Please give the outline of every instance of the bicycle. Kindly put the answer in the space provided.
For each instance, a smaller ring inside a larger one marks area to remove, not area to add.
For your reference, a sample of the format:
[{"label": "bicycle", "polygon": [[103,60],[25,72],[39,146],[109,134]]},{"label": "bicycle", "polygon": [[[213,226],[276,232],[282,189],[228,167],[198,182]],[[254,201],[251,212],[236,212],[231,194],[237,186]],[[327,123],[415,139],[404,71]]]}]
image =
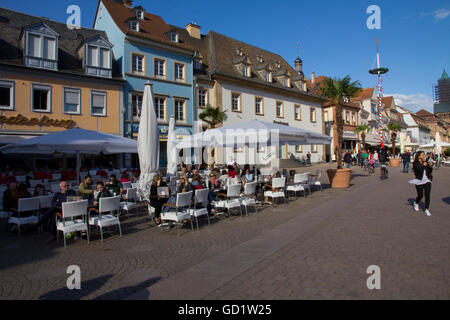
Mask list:
[{"label": "bicycle", "polygon": [[373,163],[369,163],[368,166],[368,170],[369,174],[374,173],[375,173],[375,164]]},{"label": "bicycle", "polygon": [[382,179],[383,180],[388,178],[388,172],[387,167],[385,163],[384,163],[380,165],[380,179]]}]

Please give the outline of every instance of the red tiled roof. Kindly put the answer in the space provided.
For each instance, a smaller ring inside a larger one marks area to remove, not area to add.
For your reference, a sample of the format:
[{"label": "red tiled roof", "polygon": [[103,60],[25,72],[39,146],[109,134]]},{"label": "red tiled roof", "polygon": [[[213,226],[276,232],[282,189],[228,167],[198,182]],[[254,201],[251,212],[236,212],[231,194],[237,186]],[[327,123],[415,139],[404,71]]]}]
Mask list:
[{"label": "red tiled roof", "polygon": [[374,88],[364,88],[366,89],[362,89],[362,91],[351,100],[353,101],[358,101],[372,97],[372,96],[374,92]]},{"label": "red tiled roof", "polygon": [[422,109],[417,112],[416,113],[417,116],[434,116],[433,114],[426,110]]},{"label": "red tiled roof", "polygon": [[139,21],[139,32],[134,31],[129,28],[128,20],[135,18],[133,8],[128,7],[115,1],[109,0],[100,0],[102,2],[116,24],[123,33],[160,42],[182,48],[192,50],[187,44],[182,42],[176,43],[170,41],[168,32],[174,29],[174,28],[168,24],[159,16],[146,12],[144,12],[144,19]]},{"label": "red tiled roof", "polygon": [[388,97],[383,97],[382,100],[382,102],[386,105],[384,106],[391,107],[393,100],[393,96],[386,96]]}]

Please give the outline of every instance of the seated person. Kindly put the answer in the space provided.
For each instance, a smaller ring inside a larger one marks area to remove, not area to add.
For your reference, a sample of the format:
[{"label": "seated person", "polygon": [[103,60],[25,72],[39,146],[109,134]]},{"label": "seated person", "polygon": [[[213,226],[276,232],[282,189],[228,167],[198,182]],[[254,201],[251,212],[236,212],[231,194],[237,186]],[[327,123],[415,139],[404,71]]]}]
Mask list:
[{"label": "seated person", "polygon": [[10,182],[6,190],[4,191],[3,196],[3,210],[6,212],[11,210],[12,209],[17,210],[18,208],[18,201],[19,197],[18,196],[18,192],[17,183],[15,182]]},{"label": "seated person", "polygon": [[167,202],[167,198],[163,198],[158,196],[157,187],[167,186],[167,184],[162,180],[162,176],[160,175],[155,175],[153,178],[151,186],[150,195],[150,206],[154,208],[155,208],[155,222],[156,224],[160,224],[160,217],[162,209],[162,206]]},{"label": "seated person", "polygon": [[223,184],[221,180],[217,178],[217,173],[213,171],[213,172],[210,173],[210,178],[208,182],[208,188],[212,191],[218,191],[222,189]]},{"label": "seated person", "polygon": [[94,191],[92,188],[92,184],[93,184],[92,178],[89,175],[85,177],[85,178],[80,184],[78,190],[78,196],[88,200],[92,199]]},{"label": "seated person", "polygon": [[191,165],[187,165],[186,169],[185,174],[187,178],[192,178],[193,174],[193,170]]},{"label": "seated person", "polygon": [[105,188],[103,182],[97,182],[96,187],[96,193],[94,198],[93,199],[92,204],[89,209],[91,214],[93,212],[98,212],[101,197],[102,198],[114,197],[113,196],[113,195],[109,190]]},{"label": "seated person", "polygon": [[126,172],[123,172],[121,175],[121,177],[120,182],[122,183],[126,182],[130,182],[130,178],[129,180],[128,175]]},{"label": "seated person", "polygon": [[242,178],[242,184],[245,184],[249,182],[249,183],[253,182],[253,174],[251,173],[249,168],[248,167],[245,171],[245,175]]},{"label": "seated person", "polygon": [[200,175],[197,173],[198,174],[194,174],[191,184],[194,190],[199,189],[205,189],[205,187],[206,187],[204,182]]},{"label": "seated person", "polygon": [[35,187],[34,194],[33,192],[33,197],[46,196],[47,196],[47,192],[44,189],[43,185],[41,184],[37,184]]},{"label": "seated person", "polygon": [[[176,193],[183,193],[193,191],[194,189],[190,183],[188,181],[185,175],[180,175],[179,179],[179,183],[176,190]],[[176,200],[176,196],[175,194],[175,198]],[[174,201],[173,203],[175,203]]]},{"label": "seated person", "polygon": [[235,178],[237,173],[236,172],[234,168],[234,167],[229,165],[228,168],[228,175],[229,177],[234,179]]},{"label": "seated person", "polygon": [[219,178],[224,184],[226,180],[227,179],[229,178],[228,172],[227,174],[227,170],[222,170],[221,174]]},{"label": "seated person", "polygon": [[62,218],[62,203],[67,201],[67,197],[77,196],[74,190],[69,190],[69,186],[66,181],[60,181],[60,192],[55,193],[52,200],[51,204],[51,208],[48,209],[44,215],[41,220],[41,224],[49,224],[49,230],[51,235],[48,241],[49,242],[56,240],[56,218],[58,214]]},{"label": "seated person", "polygon": [[121,182],[117,180],[116,176],[113,173],[110,177],[108,182],[106,182],[105,188],[111,193],[115,195],[118,195],[123,193],[123,186]]}]

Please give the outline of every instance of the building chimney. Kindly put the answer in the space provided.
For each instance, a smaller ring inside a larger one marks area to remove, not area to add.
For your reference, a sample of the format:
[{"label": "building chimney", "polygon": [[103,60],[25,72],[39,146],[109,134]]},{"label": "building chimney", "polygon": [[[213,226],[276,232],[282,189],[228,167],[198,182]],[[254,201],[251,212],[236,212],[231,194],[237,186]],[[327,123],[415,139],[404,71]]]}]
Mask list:
[{"label": "building chimney", "polygon": [[299,74],[303,73],[302,72],[302,60],[298,57],[295,61],[295,71]]},{"label": "building chimney", "polygon": [[198,39],[201,39],[201,31],[200,33],[201,27],[195,24],[196,23],[191,23],[187,25],[186,24],[186,29],[191,37]]},{"label": "building chimney", "polygon": [[311,83],[314,84],[315,80],[315,72],[312,72],[311,77]]}]

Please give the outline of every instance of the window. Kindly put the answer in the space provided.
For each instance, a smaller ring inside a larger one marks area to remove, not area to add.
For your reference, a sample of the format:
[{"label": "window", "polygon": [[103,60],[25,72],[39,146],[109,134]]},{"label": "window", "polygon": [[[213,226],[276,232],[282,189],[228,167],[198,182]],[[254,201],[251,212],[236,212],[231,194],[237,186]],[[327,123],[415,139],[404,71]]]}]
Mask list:
[{"label": "window", "polygon": [[241,110],[240,98],[240,94],[234,93],[232,95],[232,111],[236,112],[240,112]]},{"label": "window", "polygon": [[279,118],[283,118],[284,116],[283,103],[281,102],[276,102],[276,116]]},{"label": "window", "polygon": [[314,108],[310,108],[310,122],[316,122],[316,109]]},{"label": "window", "polygon": [[140,19],[144,19],[144,12],[140,10],[136,10],[136,18]]},{"label": "window", "polygon": [[348,111],[345,111],[345,123],[348,124],[350,123],[350,116]]},{"label": "window", "polygon": [[43,58],[45,59],[52,60],[56,60],[55,54],[56,52],[56,43],[55,39],[44,37],[44,54]]},{"label": "window", "polygon": [[175,80],[184,80],[184,65],[179,63],[175,63]]},{"label": "window", "polygon": [[356,125],[356,117],[354,112],[352,112],[352,125]]},{"label": "window", "polygon": [[161,59],[155,59],[154,62],[154,75],[160,77],[164,77],[165,75],[165,61]]},{"label": "window", "polygon": [[132,113],[133,118],[139,118],[141,113],[142,107],[142,102],[143,96],[140,94],[136,94],[136,93],[131,95]]},{"label": "window", "polygon": [[372,103],[371,106],[371,112],[375,114],[377,113],[377,108],[376,104]]},{"label": "window", "polygon": [[255,97],[255,114],[258,115],[262,115],[264,114],[263,107],[263,99],[260,97]]},{"label": "window", "polygon": [[294,106],[295,120],[301,120],[301,109],[300,105],[296,105]]},{"label": "window", "polygon": [[159,97],[155,97],[154,100],[154,105],[157,118],[160,121],[164,121],[166,120],[165,113],[165,98]]},{"label": "window", "polygon": [[98,67],[98,47],[88,46],[88,64],[89,66]]},{"label": "window", "polygon": [[139,23],[136,21],[132,21],[131,20],[130,25],[131,30],[136,31],[138,32],[139,30]]},{"label": "window", "polygon": [[248,65],[244,65],[243,68],[243,76],[246,77],[250,77],[250,67]]},{"label": "window", "polygon": [[178,42],[178,34],[176,32],[172,32],[170,36],[171,37],[171,41],[174,42]]},{"label": "window", "polygon": [[265,78],[267,82],[271,82],[271,77],[272,79],[271,75],[271,72],[267,71],[266,70],[266,74]]},{"label": "window", "polygon": [[70,114],[80,114],[81,112],[81,107],[80,109],[81,101],[81,90],[79,89],[68,88],[64,88],[64,95],[63,100],[64,98],[63,109],[63,113]]},{"label": "window", "polygon": [[186,121],[185,106],[185,102],[182,100],[175,99],[175,121],[183,122]]},{"label": "window", "polygon": [[207,90],[203,88],[199,88],[198,93],[198,106],[201,107],[205,107],[207,103]]},{"label": "window", "polygon": [[34,34],[29,34],[28,37],[28,55],[34,57],[39,57],[41,56],[40,41],[41,36],[32,35]]},{"label": "window", "polygon": [[194,62],[194,69],[199,70],[201,69],[201,61],[199,59],[195,59]]},{"label": "window", "polygon": [[284,86],[286,87],[290,87],[290,79],[287,77],[285,77],[284,80]]},{"label": "window", "polygon": [[298,153],[302,153],[302,145],[296,145],[295,148],[295,152]]},{"label": "window", "polygon": [[98,91],[91,91],[91,115],[96,116],[106,116],[106,92]]},{"label": "window", "polygon": [[144,72],[144,56],[142,55],[136,54],[132,54],[132,73],[143,74]]},{"label": "window", "polygon": [[32,87],[32,111],[37,112],[51,112],[51,86],[41,85],[37,85],[33,84]]},{"label": "window", "polygon": [[14,110],[14,82],[6,81],[0,81],[0,109]]},{"label": "window", "polygon": [[325,122],[329,121],[328,112],[329,111],[325,111],[324,114],[324,120]]},{"label": "window", "polygon": [[311,153],[317,153],[317,145],[315,144],[313,145],[311,145]]},{"label": "window", "polygon": [[108,49],[101,48],[100,51],[100,66],[101,68],[110,69],[110,50]]}]

